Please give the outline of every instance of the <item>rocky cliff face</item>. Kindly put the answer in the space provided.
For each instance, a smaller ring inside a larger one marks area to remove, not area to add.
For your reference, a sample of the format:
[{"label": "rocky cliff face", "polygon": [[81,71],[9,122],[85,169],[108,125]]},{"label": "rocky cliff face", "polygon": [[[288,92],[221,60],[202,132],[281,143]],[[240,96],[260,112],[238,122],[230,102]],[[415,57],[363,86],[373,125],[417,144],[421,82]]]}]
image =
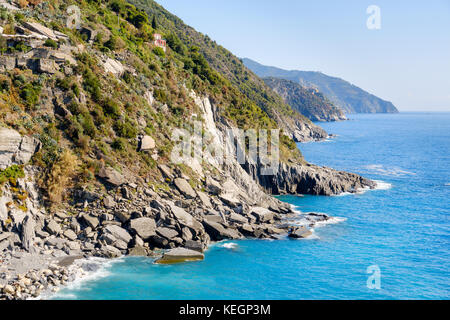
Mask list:
[{"label": "rocky cliff face", "polygon": [[356,174],[340,171],[325,167],[321,167],[309,164],[303,165],[298,165],[280,164],[277,175],[273,176],[261,176],[259,172],[259,168],[254,166],[247,166],[247,170],[260,184],[268,192],[276,195],[285,194],[308,194],[329,196],[336,195],[347,192],[350,193],[355,193],[365,189],[372,189],[376,187],[375,182],[360,176]]},{"label": "rocky cliff face", "polygon": [[318,91],[313,89],[308,89],[301,86],[301,85],[291,81],[272,77],[264,78],[265,83],[284,99],[284,101],[312,121],[335,121],[346,120],[345,115],[341,109],[335,106]]}]

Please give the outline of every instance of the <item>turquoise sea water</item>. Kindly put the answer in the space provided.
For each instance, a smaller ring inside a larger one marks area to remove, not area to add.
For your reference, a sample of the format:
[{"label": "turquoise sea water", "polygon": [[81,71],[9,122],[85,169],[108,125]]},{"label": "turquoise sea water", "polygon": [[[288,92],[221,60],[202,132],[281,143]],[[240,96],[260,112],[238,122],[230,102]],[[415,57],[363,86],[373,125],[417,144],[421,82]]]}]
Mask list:
[{"label": "turquoise sea water", "polygon": [[[352,121],[320,124],[329,132],[340,135],[331,141],[299,145],[306,158],[310,162],[359,173],[365,176],[392,185],[389,189],[370,191],[363,194],[328,197],[310,196],[300,197],[288,196],[281,199],[295,205],[304,212],[316,211],[347,219],[343,222],[328,225],[315,229],[316,238],[305,240],[260,241],[256,240],[236,241],[217,244],[208,250],[204,261],[174,265],[154,265],[148,258],[125,258],[106,265],[89,279],[64,289],[54,298],[59,299],[328,299],[450,299],[450,113],[433,114],[433,113],[389,115],[351,115]],[[381,270],[381,289],[368,289],[366,268],[376,264]]]}]

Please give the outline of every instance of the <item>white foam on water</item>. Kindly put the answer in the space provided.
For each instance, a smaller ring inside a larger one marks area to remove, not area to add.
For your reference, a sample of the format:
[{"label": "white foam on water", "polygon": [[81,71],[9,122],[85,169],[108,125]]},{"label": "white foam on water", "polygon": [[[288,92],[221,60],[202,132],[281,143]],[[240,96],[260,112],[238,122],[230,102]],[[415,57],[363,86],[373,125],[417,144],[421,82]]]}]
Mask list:
[{"label": "white foam on water", "polygon": [[[66,285],[60,287],[60,289],[71,290],[89,290],[84,286],[86,282],[88,282],[107,277],[112,274],[109,269],[113,266],[112,265],[123,261],[123,257],[115,259],[110,259],[95,257],[89,257],[91,258],[75,260],[73,264],[68,267],[70,275],[75,278]],[[52,292],[48,290],[35,300],[58,298],[67,299],[76,298],[76,294],[70,294],[62,292]]]},{"label": "white foam on water", "polygon": [[353,195],[360,195],[372,190],[388,190],[392,188],[392,184],[389,183],[381,180],[373,180],[376,184],[375,188],[374,189],[370,189],[370,187],[359,188],[356,192],[343,192],[339,194],[335,195],[333,195],[331,196],[338,197]]},{"label": "white foam on water", "polygon": [[373,180],[377,183],[376,184],[375,190],[388,190],[392,188],[392,184],[379,180]]},{"label": "white foam on water", "polygon": [[347,218],[341,217],[330,217],[330,219],[324,221],[320,221],[315,223],[315,227],[322,227],[327,225],[338,224],[347,221]]},{"label": "white foam on water", "polygon": [[235,249],[239,246],[238,245],[237,243],[230,242],[232,243],[225,243],[220,246],[227,249]]},{"label": "white foam on water", "polygon": [[408,175],[415,175],[415,173],[413,172],[408,171],[398,167],[386,167],[382,165],[378,164],[371,164],[363,167],[364,168],[368,170],[373,171],[379,174],[387,176],[394,176],[398,177]]},{"label": "white foam on water", "polygon": [[450,183],[445,183],[445,186],[450,186]]},{"label": "white foam on water", "polygon": [[312,227],[310,230],[312,234],[302,239],[307,240],[317,240],[321,238],[316,234],[314,229]]}]

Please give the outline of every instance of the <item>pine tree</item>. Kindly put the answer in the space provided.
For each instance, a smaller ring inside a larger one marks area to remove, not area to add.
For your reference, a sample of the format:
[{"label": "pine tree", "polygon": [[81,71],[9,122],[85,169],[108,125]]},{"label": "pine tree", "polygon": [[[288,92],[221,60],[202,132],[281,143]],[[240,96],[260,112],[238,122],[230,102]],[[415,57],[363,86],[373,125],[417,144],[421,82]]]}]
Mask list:
[{"label": "pine tree", "polygon": [[156,16],[153,16],[152,24],[152,28],[156,30],[157,29],[157,25]]}]

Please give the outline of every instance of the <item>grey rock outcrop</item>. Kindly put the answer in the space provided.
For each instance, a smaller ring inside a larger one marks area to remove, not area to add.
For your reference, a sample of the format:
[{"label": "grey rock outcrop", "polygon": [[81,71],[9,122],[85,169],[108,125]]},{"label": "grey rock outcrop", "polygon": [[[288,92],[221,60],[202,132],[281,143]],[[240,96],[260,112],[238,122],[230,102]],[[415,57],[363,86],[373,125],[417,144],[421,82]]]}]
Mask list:
[{"label": "grey rock outcrop", "polygon": [[114,186],[120,186],[126,183],[126,181],[123,175],[116,170],[110,167],[104,167],[100,169],[98,176],[103,179],[110,184]]},{"label": "grey rock outcrop", "polygon": [[150,218],[142,217],[143,218],[134,219],[130,220],[130,227],[138,236],[144,240],[148,240],[148,239],[156,234],[156,227],[155,220]]},{"label": "grey rock outcrop", "polygon": [[33,243],[35,236],[35,231],[36,223],[33,217],[29,216],[27,216],[24,220],[22,227],[22,245],[25,250],[30,251],[33,247]]},{"label": "grey rock outcrop", "polygon": [[189,199],[190,198],[191,199],[196,197],[196,193],[194,190],[186,180],[181,178],[176,178],[174,181],[174,183],[178,190]]},{"label": "grey rock outcrop", "polygon": [[346,192],[355,193],[362,189],[367,188],[373,189],[377,186],[375,182],[355,174],[309,164],[301,165],[288,165],[281,162],[277,175],[271,176],[261,176],[257,167],[253,166],[247,166],[247,169],[250,173],[260,184],[264,189],[273,194],[301,194],[324,195],[328,196],[339,194]]},{"label": "grey rock outcrop", "polygon": [[38,150],[40,146],[40,142],[34,138],[25,136],[23,137],[16,131],[12,129],[0,128],[0,169],[4,169],[14,164],[26,164],[31,158]]},{"label": "grey rock outcrop", "polygon": [[219,223],[206,220],[204,220],[203,223],[204,226],[206,231],[210,236],[212,240],[218,241],[226,239],[238,239],[242,237],[238,231],[234,229],[230,228],[226,228],[226,227]]}]

